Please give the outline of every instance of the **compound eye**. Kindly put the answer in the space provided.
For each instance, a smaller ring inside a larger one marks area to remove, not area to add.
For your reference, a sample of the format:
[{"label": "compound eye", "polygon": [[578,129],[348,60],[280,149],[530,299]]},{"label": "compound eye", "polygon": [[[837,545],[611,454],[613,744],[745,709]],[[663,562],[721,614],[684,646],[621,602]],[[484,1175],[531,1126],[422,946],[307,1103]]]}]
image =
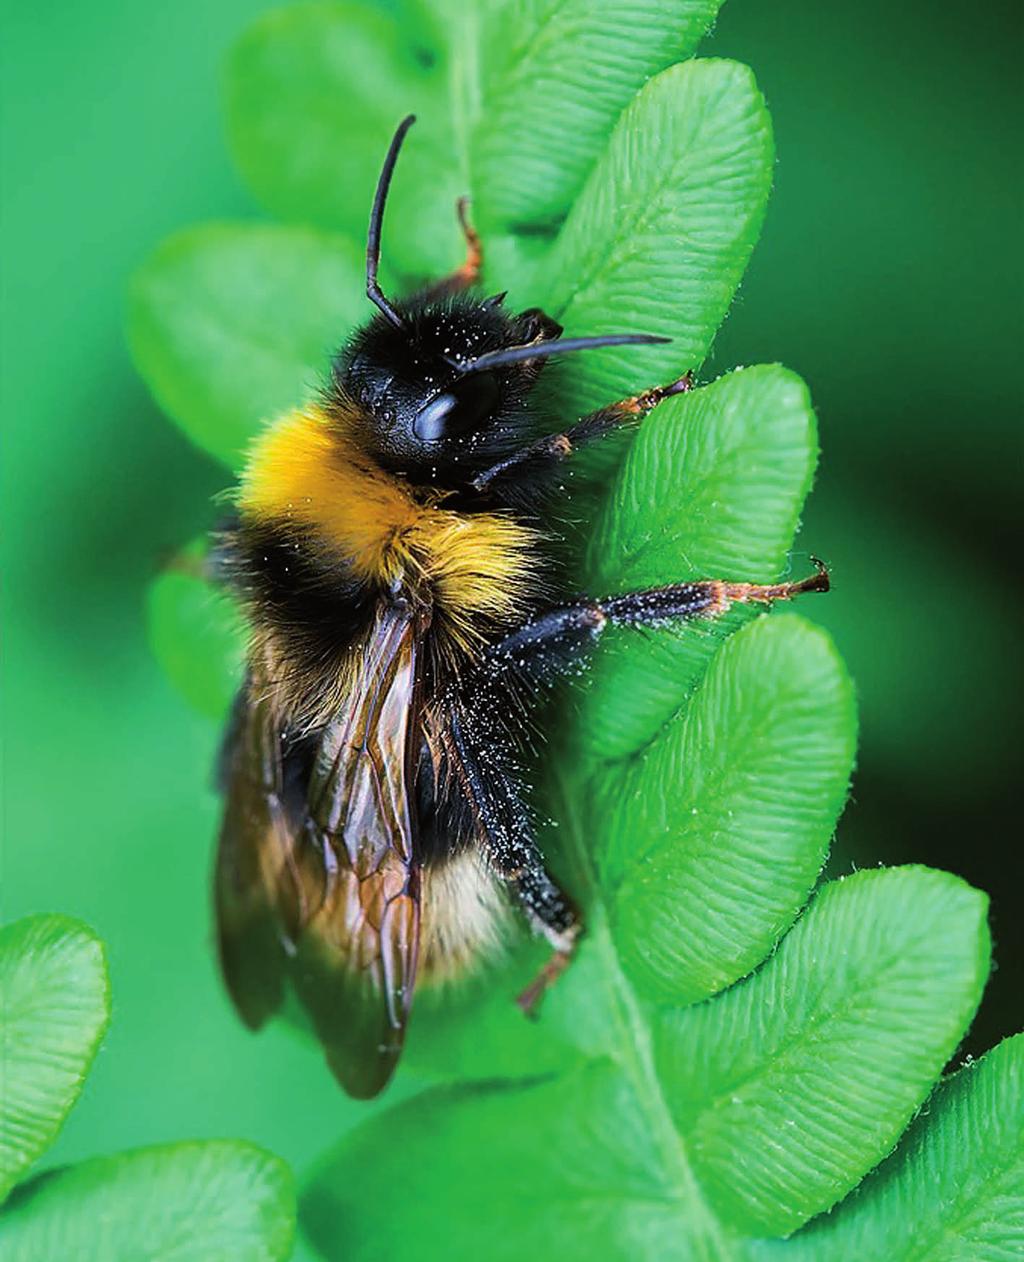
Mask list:
[{"label": "compound eye", "polygon": [[433,443],[462,436],[477,428],[493,411],[498,400],[499,390],[493,374],[483,372],[469,375],[450,389],[436,396],[418,412],[413,423],[413,430],[417,438],[424,443]]}]

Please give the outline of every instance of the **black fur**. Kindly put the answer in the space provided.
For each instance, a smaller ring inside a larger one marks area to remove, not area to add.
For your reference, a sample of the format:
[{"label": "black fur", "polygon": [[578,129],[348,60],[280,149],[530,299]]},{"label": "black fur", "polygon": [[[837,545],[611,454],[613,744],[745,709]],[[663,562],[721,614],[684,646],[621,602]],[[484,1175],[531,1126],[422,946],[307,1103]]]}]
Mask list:
[{"label": "black fur", "polygon": [[[544,361],[512,364],[479,374],[459,372],[459,366],[486,352],[557,337],[562,328],[536,309],[512,316],[498,305],[477,296],[453,293],[440,296],[420,295],[397,307],[404,322],[400,329],[379,314],[358,332],[335,358],[323,400],[329,415],[335,409],[350,417],[355,402],[361,420],[360,445],[388,470],[403,474],[418,486],[436,484],[455,491],[469,487],[475,476],[512,454],[536,435],[543,420],[530,396]],[[446,401],[452,404],[451,416],[460,422],[440,430],[430,419]]]},{"label": "black fur", "polygon": [[272,624],[287,661],[292,664],[296,678],[311,679],[337,667],[346,649],[363,634],[371,623],[377,594],[350,574],[335,558],[327,558],[295,528],[240,518],[220,533],[216,549],[219,575],[234,591],[256,621]]}]

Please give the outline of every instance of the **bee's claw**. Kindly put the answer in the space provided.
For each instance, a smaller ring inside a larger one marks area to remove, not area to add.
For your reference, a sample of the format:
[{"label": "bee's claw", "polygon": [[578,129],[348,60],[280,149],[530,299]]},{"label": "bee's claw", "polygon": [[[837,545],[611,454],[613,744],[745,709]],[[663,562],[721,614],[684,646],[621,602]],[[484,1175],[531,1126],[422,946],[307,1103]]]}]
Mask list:
[{"label": "bee's claw", "polygon": [[679,394],[691,391],[694,387],[694,371],[691,368],[675,381],[664,387],[662,387],[660,393],[662,398],[667,398]]}]

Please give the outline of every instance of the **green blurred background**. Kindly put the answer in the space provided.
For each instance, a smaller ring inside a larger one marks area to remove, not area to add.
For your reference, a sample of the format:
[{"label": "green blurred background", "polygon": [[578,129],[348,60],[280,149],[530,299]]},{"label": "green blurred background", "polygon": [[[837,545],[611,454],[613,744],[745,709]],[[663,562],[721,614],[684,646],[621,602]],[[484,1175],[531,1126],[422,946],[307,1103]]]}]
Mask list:
[{"label": "green blurred background", "polygon": [[[180,1136],[246,1135],[303,1166],[367,1108],[343,1100],[315,1051],[281,1028],[254,1039],[238,1027],[218,987],[209,944],[207,880],[216,809],[208,777],[218,732],[187,709],[152,662],[144,637],[142,590],[169,554],[206,525],[225,476],[160,416],[131,368],[120,329],[126,277],[165,233],[198,220],[257,214],[229,167],[222,135],[218,77],[226,47],[267,4],[245,0],[152,7],[107,0],[101,6],[5,4],[3,63],[3,378],[6,656],[2,918],[55,909],[87,919],[110,945],[114,1022],[86,1093],[56,1146],[57,1161]],[[774,114],[780,165],[764,237],[705,376],[735,364],[780,359],[808,378],[819,411],[824,459],[798,546],[833,563],[835,594],[805,611],[832,628],[858,680],[862,707],[861,763],[832,867],[918,860],[950,869],[990,892],[998,969],[966,1048],[976,1053],[1021,1025],[1022,934],[1016,726],[1021,694],[1019,553],[1010,540],[1019,498],[1022,336],[1020,6],[1006,2],[974,13],[924,0],[826,7],[804,0],[730,0],[703,50],[752,64]]]}]

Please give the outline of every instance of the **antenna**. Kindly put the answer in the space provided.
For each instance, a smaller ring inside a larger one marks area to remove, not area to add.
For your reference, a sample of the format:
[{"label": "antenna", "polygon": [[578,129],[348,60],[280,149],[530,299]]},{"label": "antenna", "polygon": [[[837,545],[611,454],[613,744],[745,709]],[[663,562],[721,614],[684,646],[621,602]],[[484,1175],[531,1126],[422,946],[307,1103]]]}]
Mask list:
[{"label": "antenna", "polygon": [[472,373],[527,360],[587,349],[630,344],[655,344],[671,342],[669,337],[641,334],[612,334],[602,336],[554,339],[488,352],[470,361],[455,365],[461,373]]},{"label": "antenna", "polygon": [[367,238],[366,292],[368,297],[397,329],[404,327],[402,318],[380,289],[377,278],[380,255],[380,241],[384,210],[397,158],[406,134],[417,118],[411,113],[401,121],[391,141],[378,181],[371,212]]}]

